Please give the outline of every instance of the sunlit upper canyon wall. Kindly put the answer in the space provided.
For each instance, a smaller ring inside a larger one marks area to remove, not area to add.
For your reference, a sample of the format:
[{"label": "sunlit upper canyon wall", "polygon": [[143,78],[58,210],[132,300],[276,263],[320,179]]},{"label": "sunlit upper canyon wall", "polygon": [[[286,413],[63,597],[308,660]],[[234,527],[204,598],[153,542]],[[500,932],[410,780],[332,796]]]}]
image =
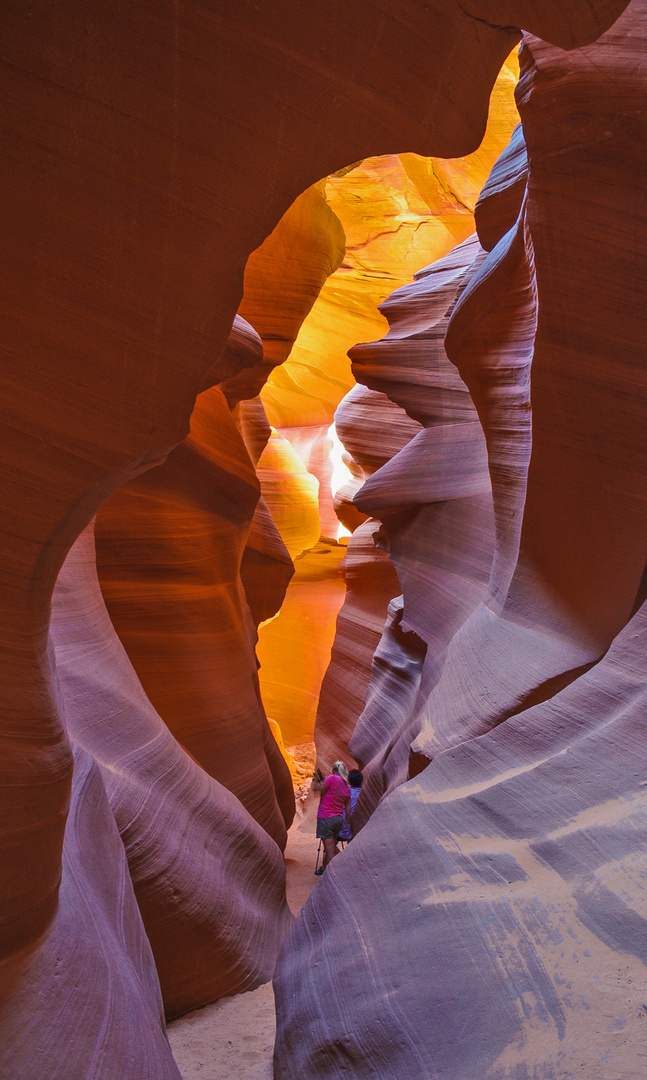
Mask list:
[{"label": "sunlit upper canyon wall", "polygon": [[[4,165],[2,529],[2,976],[0,1043],[8,1078],[177,1078],[163,1018],[270,979],[290,925],[281,848],[294,808],[290,771],[267,721],[255,660],[256,632],[277,632],[288,582],[334,595],[327,621],[348,590],[316,721],[322,762],[346,746],[367,772],[354,843],[329,869],[288,938],[277,972],[277,1076],[325,1076],[564,1077],[639,1077],[643,922],[641,752],[644,443],[641,424],[644,250],[641,193],[643,3],[551,3],[302,5],[87,4],[8,8],[2,74]],[[469,165],[484,137],[490,92],[521,31],[525,30],[518,100],[523,128],[504,151],[515,118],[510,111]],[[335,409],[353,478],[334,500],[350,539],[344,579],[331,569],[335,525],[324,441]],[[314,711],[322,656],[304,674]],[[300,218],[294,239],[276,237],[290,212]],[[280,648],[257,646],[265,675]],[[247,288],[257,259],[256,296]]]},{"label": "sunlit upper canyon wall", "polygon": [[[519,119],[513,97],[519,68],[515,49],[505,61],[493,89],[486,132],[479,149],[467,157],[450,161],[408,154],[373,157],[333,174],[304,193],[288,210],[269,238],[248,260],[241,314],[253,324],[263,340],[267,380],[259,395],[274,433],[261,459],[258,470],[263,492],[295,563],[295,573],[279,617],[259,631],[260,687],[268,714],[278,722],[289,746],[312,740],[320,688],[330,657],[336,620],[346,592],[337,566],[345,552],[327,543],[301,558],[313,541],[313,491],[300,476],[299,460],[318,483],[320,531],[326,541],[338,537],[341,521],[353,531],[367,516],[334,508],[330,429],[340,404],[355,384],[347,351],[358,342],[385,334],[389,326],[377,308],[394,289],[410,281],[417,269],[442,256],[474,231],[473,210],[483,183]],[[349,545],[342,571],[349,590],[337,634],[338,655],[345,625],[355,637],[340,664],[347,669],[339,683],[340,662],[329,669],[319,722],[318,750],[321,763],[328,766],[347,746],[354,721],[360,713],[372,654],[383,625],[388,601],[400,591],[396,577],[371,540],[380,523],[372,522]],[[356,477],[352,492],[418,430],[418,423],[382,395],[373,394],[369,401],[382,407],[380,447],[372,446],[370,462],[346,443],[346,457]],[[357,607],[358,576],[368,575],[361,609]],[[350,708],[345,723],[335,702],[327,703],[331,694]],[[329,719],[333,729],[330,747],[324,731]],[[287,463],[297,453],[296,469]]]}]

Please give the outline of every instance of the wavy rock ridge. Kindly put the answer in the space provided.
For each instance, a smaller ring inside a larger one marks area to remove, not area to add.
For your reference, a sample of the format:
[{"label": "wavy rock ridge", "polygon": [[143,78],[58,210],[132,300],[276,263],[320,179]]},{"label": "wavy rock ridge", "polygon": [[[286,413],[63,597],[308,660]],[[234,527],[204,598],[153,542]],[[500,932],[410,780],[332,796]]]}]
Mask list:
[{"label": "wavy rock ridge", "polygon": [[[5,872],[1,888],[3,989],[1,1042],[10,1075],[41,1080],[45,1053],[50,1077],[110,1080],[135,1068],[138,1076],[177,1076],[163,1032],[159,985],[140,918],[158,952],[165,919],[176,913],[184,934],[202,943],[214,927],[203,907],[205,874],[222,881],[223,931],[235,928],[212,946],[226,958],[213,982],[237,986],[262,974],[285,927],[279,848],[230,791],[208,776],[167,732],[119,649],[101,639],[104,615],[90,597],[96,584],[71,555],[69,581],[86,577],[77,613],[89,612],[91,656],[113,658],[127,680],[125,701],[114,703],[112,673],[85,667],[84,645],[78,649],[79,674],[66,665],[78,646],[76,626],[49,625],[54,584],[74,543],[111,493],[168,459],[164,484],[180,469],[196,395],[210,385],[224,386],[233,405],[259,357],[248,341],[226,348],[242,289],[241,269],[298,195],[345,164],[402,147],[452,158],[475,150],[484,132],[490,89],[522,26],[568,49],[596,39],[626,6],[621,0],[536,5],[518,2],[456,4],[380,3],[260,6],[181,3],[50,5],[38,0],[29,10],[9,6],[0,80],[3,107],[5,242],[0,298],[3,322],[0,568],[0,720],[3,739],[0,844]],[[192,987],[178,951],[169,949],[169,968],[156,956],[173,1009],[186,1007],[191,995],[218,992],[202,967]],[[279,755],[272,765],[257,745],[257,785],[271,796],[266,828],[281,835],[277,776],[288,778]],[[222,806],[218,824],[235,847],[204,848],[202,826]],[[241,518],[251,518],[259,489],[244,478],[235,484]],[[140,772],[153,764],[156,752],[175,790],[159,792]],[[165,819],[174,827],[168,843],[188,861],[169,870],[169,852],[155,848]],[[241,856],[242,893],[232,898],[219,875]],[[247,867],[260,852],[271,882],[261,897]],[[251,919],[261,954],[246,956],[239,934]],[[137,760],[122,762],[115,717],[124,727]],[[86,730],[89,692],[102,704],[94,731]],[[243,566],[242,528],[228,542]],[[276,536],[256,541],[272,559]],[[460,51],[464,61],[448,74],[447,59]],[[223,431],[236,440],[223,408]],[[183,893],[188,875],[198,896]],[[243,611],[242,588],[233,604]]]},{"label": "wavy rock ridge", "polygon": [[[386,795],[343,857],[335,861],[304,909],[283,951],[275,980],[279,1021],[274,1075],[352,1076],[509,1080],[521,1077],[637,1078],[643,1071],[642,1017],[635,987],[644,984],[647,901],[644,884],[645,764],[640,719],[644,680],[644,451],[641,341],[645,307],[632,295],[632,282],[644,278],[644,203],[636,199],[636,130],[644,125],[644,79],[638,59],[646,42],[647,10],[636,2],[600,40],[571,54],[525,34],[518,99],[527,154],[520,131],[496,167],[475,212],[483,248],[456,299],[444,336],[446,351],[469,389],[485,435],[492,488],[494,552],[489,578],[441,648],[429,646],[386,756],[378,760]],[[434,306],[421,287],[422,276],[409,292],[393,297],[392,327]],[[417,634],[434,632],[436,608],[417,609],[415,593],[408,601]],[[422,433],[367,484],[366,507]],[[408,670],[387,632],[377,652],[401,675]],[[395,769],[397,739],[412,751],[407,764]],[[363,765],[360,724],[350,746]],[[394,349],[387,339],[365,351]],[[298,1043],[295,1032],[308,1028],[309,1040]],[[408,611],[405,574],[403,625]],[[306,956],[316,980],[303,970]]]}]

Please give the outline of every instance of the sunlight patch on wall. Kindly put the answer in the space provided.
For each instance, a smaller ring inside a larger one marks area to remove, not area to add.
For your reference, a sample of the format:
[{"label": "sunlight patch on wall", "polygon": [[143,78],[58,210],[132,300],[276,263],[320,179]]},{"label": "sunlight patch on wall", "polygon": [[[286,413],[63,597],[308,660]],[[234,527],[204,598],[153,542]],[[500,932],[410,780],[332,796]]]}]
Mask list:
[{"label": "sunlight patch on wall", "polygon": [[[353,478],[353,474],[344,461],[345,449],[337,434],[334,421],[328,429],[327,435],[332,444],[329,454],[329,458],[332,466],[331,491],[334,498],[340,488]],[[341,541],[343,537],[351,536],[351,532],[340,522],[337,529],[336,540]]]}]

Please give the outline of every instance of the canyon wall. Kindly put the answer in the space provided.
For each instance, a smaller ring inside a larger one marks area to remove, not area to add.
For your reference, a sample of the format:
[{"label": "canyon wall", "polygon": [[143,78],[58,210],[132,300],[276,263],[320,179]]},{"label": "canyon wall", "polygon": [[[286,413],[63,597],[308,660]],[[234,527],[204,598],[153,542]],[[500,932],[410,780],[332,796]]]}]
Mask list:
[{"label": "canyon wall", "polygon": [[379,646],[366,704],[350,741],[350,750],[366,770],[366,782],[357,814],[362,821],[387,789],[406,780],[410,762],[411,725],[417,702],[438,681],[448,644],[484,595],[491,567],[494,539],[494,516],[485,437],[471,396],[445,351],[444,338],[453,309],[485,258],[477,237],[470,237],[442,259],[417,274],[413,283],[397,291],[382,307],[390,322],[390,333],[376,344],[357,346],[352,352],[355,374],[377,390],[384,391],[424,426],[389,462],[370,477],[355,498],[356,506],[382,520],[382,543],[389,551],[403,595],[390,606],[387,634]]},{"label": "canyon wall", "polygon": [[[438,639],[437,606],[417,606],[417,589],[407,598],[406,548],[401,625],[430,640],[405,712],[388,717],[397,748],[377,762],[385,795],[348,850],[332,864],[303,911],[283,951],[275,980],[279,1023],[274,1071],[279,1080],[290,1075],[474,1079],[640,1077],[645,1043],[638,987],[644,985],[647,902],[643,837],[647,819],[643,736],[645,569],[644,305],[633,284],[645,279],[645,207],[637,178],[643,167],[645,84],[642,72],[647,9],[639,0],[597,42],[569,54],[529,34],[524,35],[517,97],[523,127],[494,170],[475,212],[482,247],[446,321],[444,347],[470,392],[484,432],[492,491],[494,552],[489,576],[455,623]],[[388,502],[377,502],[403,455],[412,455],[420,433],[356,498],[360,509],[383,512],[389,534]],[[423,297],[424,273],[411,289],[415,319],[434,316],[434,295]],[[406,668],[387,631],[378,649],[382,667]],[[370,756],[361,721],[350,744],[361,765]],[[393,297],[392,326],[407,318],[406,291]],[[453,457],[455,483],[474,458],[465,451]],[[421,544],[416,569],[444,550],[435,537],[431,553]],[[454,570],[462,564],[460,543],[446,547]],[[375,346],[354,350],[360,379],[362,357]],[[396,528],[392,559],[400,570]],[[373,674],[376,697],[384,675]]]},{"label": "canyon wall", "polygon": [[[159,493],[158,506],[181,497],[171,483],[191,451],[189,421],[198,392],[212,395],[226,447],[236,438],[215,385],[232,407],[255,380],[258,351],[226,346],[242,295],[244,265],[295,199],[323,177],[371,155],[412,152],[453,158],[476,150],[485,131],[490,90],[522,27],[565,49],[594,41],[627,6],[622,0],[534,4],[517,0],[383,4],[271,5],[199,3],[43,3],[6,6],[0,81],[3,127],[2,365],[0,671],[2,755],[2,1044],[10,1075],[36,1080],[44,1075],[109,1080],[134,1068],[140,1077],[177,1076],[164,1035],[159,983],[144,925],[171,1011],[266,977],[286,922],[279,846],[287,813],[280,808],[287,775],[258,713],[254,810],[262,825],[170,735],[115,641],[107,647],[127,683],[124,701],[113,701],[118,672],[86,666],[75,628],[49,632],[53,587],[73,544],[116,488]],[[622,626],[638,553],[632,544],[621,574],[607,570],[598,600],[568,594],[576,615],[591,619],[593,637],[570,648],[580,658],[601,647]],[[241,521],[254,517],[259,488],[236,467],[225,486],[235,505],[224,510],[232,558],[244,560]],[[550,275],[554,222],[541,211],[544,186],[558,180],[548,167],[529,190],[528,221],[537,234],[537,280]],[[209,873],[222,885],[213,975],[206,972],[200,949],[214,929],[203,889]],[[637,234],[630,204],[618,200],[601,239],[602,254],[616,235],[630,250]],[[142,650],[141,675],[170,718],[173,690]],[[243,846],[251,863],[258,854],[267,870],[262,881],[242,864],[241,895],[231,896],[224,883]],[[619,149],[613,133],[604,147],[598,194],[604,208]],[[181,640],[205,619],[185,606],[167,624]],[[599,253],[583,247],[564,270],[586,279]],[[226,574],[214,581],[239,613],[248,599]],[[288,566],[273,533],[252,550]],[[89,603],[88,657],[105,615]],[[418,738],[423,758],[438,737],[424,715]],[[496,706],[515,702],[530,680],[527,669]],[[567,559],[550,567],[550,587],[569,581]],[[622,304],[614,315],[624,339],[634,330]],[[139,478],[167,459],[166,472],[140,489]],[[195,683],[178,680],[182,695],[200,688],[205,668],[198,665]],[[170,942],[176,914],[189,956]],[[545,371],[550,375],[549,347],[556,330],[547,315]],[[249,639],[235,628],[242,654],[251,656],[251,612]],[[603,542],[587,547],[589,577]],[[168,821],[172,827],[166,853],[156,846]],[[613,287],[619,290],[633,266],[629,256]],[[561,55],[544,45],[542,70]],[[580,417],[584,427],[600,413],[595,403]],[[493,718],[481,708],[475,726],[486,730]],[[250,598],[258,559],[247,559]],[[187,864],[168,869],[175,845]],[[196,521],[196,560],[202,560],[201,523]],[[587,51],[574,54],[574,66],[588,64]],[[198,736],[195,753],[214,756]],[[608,542],[616,519],[610,512],[604,536]],[[115,611],[122,567],[115,570]],[[570,501],[564,492],[555,523]],[[587,243],[594,244],[583,207]],[[577,72],[562,82],[578,87]],[[540,626],[542,644],[552,628]]]},{"label": "canyon wall", "polygon": [[[336,373],[340,382],[356,376],[368,386],[355,385],[341,401],[333,415],[353,477],[335,494],[335,512],[352,533],[343,565],[347,593],[338,621],[329,665],[319,695],[315,732],[318,762],[328,770],[336,758],[352,760],[347,746],[363,707],[374,654],[387,616],[388,603],[402,591],[382,540],[372,543],[380,524],[351,502],[363,482],[401,450],[425,422],[424,387],[427,376],[421,364],[416,371],[403,371],[401,358],[393,353],[382,366],[382,380],[373,381],[348,365],[356,342],[388,332],[389,294],[408,283],[422,265],[442,258],[473,233],[475,204],[490,168],[508,142],[518,117],[513,94],[519,72],[516,51],[507,57],[492,92],[487,128],[478,150],[463,158],[450,160],[407,154],[370,159],[328,178],[323,190],[346,234],[346,253],[342,264],[325,283],[284,367],[274,372],[262,394],[270,413],[284,386],[299,378],[301,368],[325,365],[326,376]],[[394,506],[392,513],[414,515],[416,504],[428,496],[409,492],[409,505]],[[401,401],[397,393],[408,379],[411,392]],[[387,398],[384,383],[394,391]]]},{"label": "canyon wall", "polygon": [[[97,514],[97,568],[109,615],[148,698],[173,735],[208,773],[231,791],[282,848],[294,810],[289,773],[269,731],[259,696],[254,654],[256,635],[239,574],[245,543],[259,497],[259,485],[249,455],[222,393],[215,387],[198,396],[187,440],[170,453],[165,463],[117,489]],[[264,575],[272,575],[266,560]],[[274,526],[268,515],[267,530]]]},{"label": "canyon wall", "polygon": [[[267,822],[253,820],[263,806],[275,807],[258,775],[271,787],[273,777],[264,776],[257,762],[265,741],[257,734],[258,718],[247,716],[238,726],[238,739],[245,742],[243,752],[226,762],[232,739],[225,718],[216,725],[203,717],[206,734],[195,756],[182,745],[190,741],[172,720],[165,724],[147,696],[109,617],[97,578],[93,530],[89,525],[69,553],[55,588],[51,635],[58,682],[58,699],[70,740],[95,759],[123,843],[136,899],[159,977],[166,1015],[172,1017],[223,995],[264,982],[271,973],[279,946],[291,920],[285,901],[285,870],[279,849],[267,833],[278,813]],[[219,783],[197,759],[197,753],[208,759],[215,726],[227,783]],[[149,605],[161,622],[159,598],[153,595]],[[177,613],[186,609],[186,596],[179,596]],[[177,678],[184,680],[182,666],[174,668]],[[248,770],[246,787],[240,761]]]}]

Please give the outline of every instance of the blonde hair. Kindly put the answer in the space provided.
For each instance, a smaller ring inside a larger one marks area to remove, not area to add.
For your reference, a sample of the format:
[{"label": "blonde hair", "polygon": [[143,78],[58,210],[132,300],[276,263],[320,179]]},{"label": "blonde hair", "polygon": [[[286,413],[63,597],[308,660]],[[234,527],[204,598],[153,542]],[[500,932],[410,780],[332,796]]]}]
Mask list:
[{"label": "blonde hair", "polygon": [[342,761],[338,760],[333,764],[331,772],[342,777],[348,783],[348,773],[347,769],[345,765]]}]

